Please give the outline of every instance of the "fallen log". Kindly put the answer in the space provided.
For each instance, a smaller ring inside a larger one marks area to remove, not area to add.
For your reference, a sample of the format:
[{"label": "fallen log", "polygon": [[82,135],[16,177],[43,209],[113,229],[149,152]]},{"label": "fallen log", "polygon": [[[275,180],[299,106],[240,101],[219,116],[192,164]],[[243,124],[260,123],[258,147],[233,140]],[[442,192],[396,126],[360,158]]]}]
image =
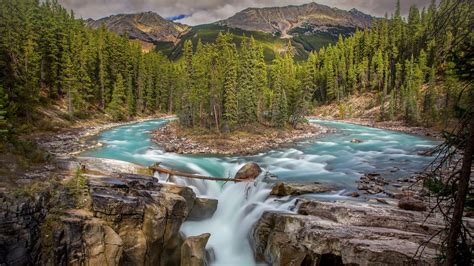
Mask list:
[{"label": "fallen log", "polygon": [[149,169],[160,173],[164,173],[170,175],[183,177],[197,179],[205,180],[218,181],[224,181],[229,182],[227,181],[236,182],[244,182],[253,181],[253,179],[245,179],[231,178],[213,177],[198,175],[194,175],[196,174],[182,172],[169,169],[168,169],[161,167],[159,163],[155,163],[155,164],[149,167]]}]

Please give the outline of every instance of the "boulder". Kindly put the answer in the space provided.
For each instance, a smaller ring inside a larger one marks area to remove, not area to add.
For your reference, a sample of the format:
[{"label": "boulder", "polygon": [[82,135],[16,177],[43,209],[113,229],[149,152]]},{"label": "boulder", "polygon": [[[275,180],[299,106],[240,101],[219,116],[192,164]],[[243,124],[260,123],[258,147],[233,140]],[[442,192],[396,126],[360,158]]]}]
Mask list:
[{"label": "boulder", "polygon": [[237,179],[254,179],[258,177],[262,172],[262,170],[258,164],[251,162],[252,163],[247,163],[242,167],[239,169],[234,178]]},{"label": "boulder", "polygon": [[352,191],[354,192],[349,192],[344,194],[344,196],[347,196],[356,198],[360,196],[360,194],[356,191]]},{"label": "boulder", "polygon": [[399,200],[398,207],[405,210],[420,211],[424,211],[426,210],[426,206],[424,202],[420,200],[418,200],[412,197],[404,197]]},{"label": "boulder", "polygon": [[212,217],[217,208],[218,202],[219,201],[215,199],[205,198],[196,198],[194,202],[194,205],[192,209],[187,218],[189,220],[203,220]]},{"label": "boulder", "polygon": [[353,138],[351,141],[351,143],[362,143],[363,141],[359,139]]},{"label": "boulder", "polygon": [[270,195],[282,197],[283,196],[293,196],[312,193],[318,193],[327,192],[331,190],[328,186],[316,182],[314,183],[310,183],[306,184],[302,183],[296,183],[278,182],[273,188]]},{"label": "boulder", "polygon": [[206,258],[206,252],[205,247],[207,243],[210,236],[209,232],[198,236],[192,236],[187,238],[184,242],[181,247],[181,266],[203,266],[208,264]]}]

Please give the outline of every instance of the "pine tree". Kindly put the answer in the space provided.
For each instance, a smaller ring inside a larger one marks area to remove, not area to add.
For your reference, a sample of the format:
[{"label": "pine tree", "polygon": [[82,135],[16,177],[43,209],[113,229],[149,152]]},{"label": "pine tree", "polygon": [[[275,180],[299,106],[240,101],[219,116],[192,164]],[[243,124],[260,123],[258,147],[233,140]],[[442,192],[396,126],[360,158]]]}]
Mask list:
[{"label": "pine tree", "polygon": [[126,115],[125,100],[125,89],[124,82],[123,78],[121,74],[118,74],[116,80],[114,84],[113,90],[112,99],[107,108],[107,113],[112,116],[113,121],[114,120],[121,120],[125,119]]},{"label": "pine tree", "polygon": [[237,125],[238,121],[238,113],[237,88],[237,63],[236,52],[235,47],[225,49],[225,54],[227,58],[227,65],[225,66],[224,77],[224,86],[223,90],[224,96],[224,123],[225,131],[231,130]]},{"label": "pine tree", "polygon": [[68,52],[63,52],[61,68],[62,71],[61,76],[61,85],[62,91],[66,91],[67,105],[67,110],[70,117],[73,117],[75,112],[74,107],[75,97],[77,94],[78,82],[70,56]]},{"label": "pine tree", "polygon": [[126,99],[127,113],[131,116],[135,116],[136,114],[136,103],[135,101],[136,97],[134,93],[134,89],[132,75],[133,74],[129,73],[127,79],[127,88]]},{"label": "pine tree", "polygon": [[437,119],[437,109],[436,104],[437,98],[437,94],[435,86],[436,80],[436,72],[434,68],[435,67],[433,67],[430,72],[429,86],[424,98],[424,107],[423,111],[424,115],[424,121],[426,126],[433,126],[435,122]]},{"label": "pine tree", "polygon": [[180,106],[179,116],[180,120],[180,124],[187,127],[193,126],[193,118],[191,102],[191,94],[193,86],[193,78],[194,74],[193,65],[193,51],[192,42],[188,39],[184,44],[183,54],[184,60],[184,66],[183,85],[184,87],[181,93]]},{"label": "pine tree", "polygon": [[389,119],[393,121],[394,119],[395,121],[395,117],[396,103],[395,90],[392,90],[390,93],[389,110]]},{"label": "pine tree", "polygon": [[272,80],[273,88],[272,86],[273,91],[272,108],[272,122],[273,126],[281,128],[285,126],[286,122],[288,119],[288,107],[286,93],[282,86],[282,80],[281,65],[277,64],[273,71]]},{"label": "pine tree", "polygon": [[258,74],[257,63],[257,56],[258,47],[253,37],[252,38],[242,40],[241,57],[242,58],[238,84],[240,85],[238,89],[239,115],[239,121],[243,124],[248,124],[257,121],[258,116],[257,112],[258,102],[258,82],[257,78]]},{"label": "pine tree", "polygon": [[8,126],[9,128],[9,126],[7,118],[7,105],[8,97],[0,83],[0,142],[2,142],[6,140],[8,136],[9,132]]}]

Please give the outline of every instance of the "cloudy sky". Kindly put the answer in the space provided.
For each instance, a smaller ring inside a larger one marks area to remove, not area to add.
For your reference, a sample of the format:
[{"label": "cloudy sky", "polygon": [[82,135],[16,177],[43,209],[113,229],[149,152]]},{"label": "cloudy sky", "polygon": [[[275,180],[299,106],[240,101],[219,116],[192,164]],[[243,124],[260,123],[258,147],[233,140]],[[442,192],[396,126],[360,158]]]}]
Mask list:
[{"label": "cloudy sky", "polygon": [[[310,0],[127,0],[59,0],[60,3],[68,9],[73,9],[77,17],[96,19],[113,14],[124,13],[130,13],[146,11],[154,11],[164,17],[168,18],[185,15],[186,16],[178,21],[191,25],[208,23],[229,17],[239,11],[248,7],[261,7],[293,5],[297,5],[310,2]],[[382,16],[386,13],[391,14],[394,10],[396,0],[318,0],[317,3],[348,10],[352,8],[356,8],[364,12],[377,16]],[[402,13],[406,14],[410,5],[415,4],[421,7],[429,4],[432,0],[401,0]]]}]

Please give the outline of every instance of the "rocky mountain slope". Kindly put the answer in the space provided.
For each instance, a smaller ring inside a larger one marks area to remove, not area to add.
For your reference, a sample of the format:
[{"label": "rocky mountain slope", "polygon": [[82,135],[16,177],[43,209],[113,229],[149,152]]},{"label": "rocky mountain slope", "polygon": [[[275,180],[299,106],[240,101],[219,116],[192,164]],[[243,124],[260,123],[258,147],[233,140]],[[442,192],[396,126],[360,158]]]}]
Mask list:
[{"label": "rocky mountain slope", "polygon": [[324,32],[334,28],[362,28],[369,27],[373,18],[355,9],[348,11],[333,8],[315,3],[311,3],[298,6],[272,7],[264,8],[248,8],[227,19],[216,22],[216,24],[233,28],[237,28],[252,31],[260,31],[270,33],[284,37],[291,35],[291,30],[298,28],[305,29],[312,32],[320,31]]},{"label": "rocky mountain slope", "polygon": [[253,36],[264,48],[266,62],[270,62],[276,54],[286,47],[287,42],[285,38],[292,37],[292,43],[297,51],[296,60],[305,59],[310,51],[318,50],[328,44],[336,42],[339,35],[347,36],[353,33],[356,28],[365,28],[370,26],[373,17],[354,9],[346,11],[314,3],[297,6],[258,8],[248,8],[227,19],[210,24],[189,26],[167,20],[153,12],[114,15],[97,20],[86,20],[87,25],[93,28],[99,28],[104,23],[111,30],[119,34],[129,33],[130,38],[140,40],[144,50],[150,50],[154,48],[161,51],[172,59],[180,58],[184,42],[190,39],[195,45],[199,39],[204,43],[214,42],[220,32],[231,32],[236,36],[233,41],[239,46],[243,36]]},{"label": "rocky mountain slope", "polygon": [[122,14],[114,15],[96,20],[90,19],[86,21],[87,25],[93,28],[99,28],[104,23],[110,30],[120,34],[128,33],[131,38],[140,40],[149,43],[158,44],[156,43],[164,42],[177,43],[180,39],[181,35],[187,32],[190,28],[190,26],[170,21],[153,12],[142,12],[144,13],[126,14]]}]

